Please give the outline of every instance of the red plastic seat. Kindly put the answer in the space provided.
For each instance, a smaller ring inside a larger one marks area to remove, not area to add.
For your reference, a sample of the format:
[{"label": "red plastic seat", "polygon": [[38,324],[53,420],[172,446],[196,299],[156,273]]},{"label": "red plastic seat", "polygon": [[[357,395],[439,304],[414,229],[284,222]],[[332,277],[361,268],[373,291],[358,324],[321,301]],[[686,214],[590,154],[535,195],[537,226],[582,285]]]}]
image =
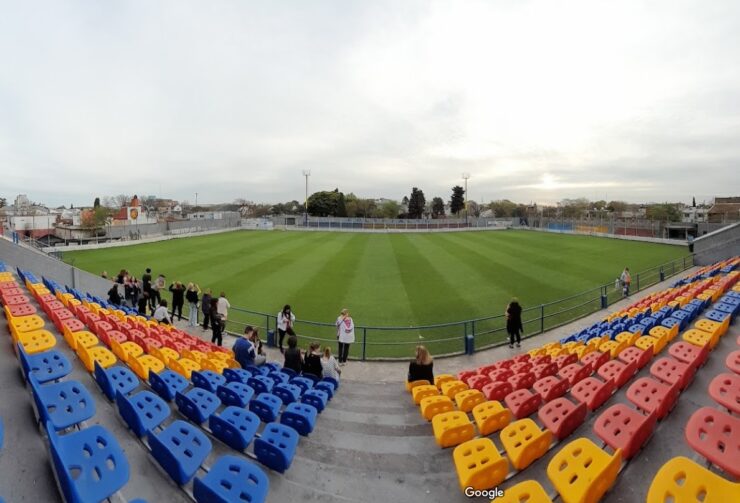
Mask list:
[{"label": "red plastic seat", "polygon": [[512,386],[514,390],[525,389],[530,389],[536,380],[535,375],[531,372],[524,373],[519,373],[514,375],[507,380]]},{"label": "red plastic seat", "polygon": [[503,401],[506,396],[510,394],[514,390],[511,384],[507,382],[492,382],[489,384],[485,385],[481,391],[482,391],[488,400]]},{"label": "red plastic seat", "polygon": [[512,392],[505,397],[504,401],[508,409],[509,408],[516,419],[520,419],[529,416],[537,410],[541,402],[541,396],[537,393],[533,393],[527,389],[521,389]]},{"label": "red plastic seat", "polygon": [[514,374],[531,372],[533,365],[527,361],[522,361],[524,362],[519,362],[512,365],[510,369]]},{"label": "red plastic seat", "polygon": [[738,375],[740,375],[740,349],[729,354],[726,359],[725,362],[726,367],[733,372]]},{"label": "red plastic seat", "polygon": [[70,318],[62,321],[61,323],[62,327],[60,331],[64,332],[65,328],[72,332],[84,331],[85,327],[83,322],[76,318]]},{"label": "red plastic seat", "polygon": [[584,364],[590,364],[592,369],[597,370],[603,365],[607,363],[610,359],[610,354],[597,351],[594,351],[582,357],[581,362]]},{"label": "red plastic seat", "polygon": [[715,465],[736,478],[740,478],[740,419],[732,416],[720,410],[708,407],[703,407],[694,413],[687,424],[685,431],[686,440],[691,447]]},{"label": "red plastic seat", "polygon": [[579,401],[585,403],[589,410],[593,411],[600,407],[603,403],[607,401],[615,390],[615,386],[612,380],[602,381],[594,377],[589,377],[577,383],[571,390],[571,395]]},{"label": "red plastic seat", "polygon": [[496,363],[498,369],[507,369],[511,367],[515,362],[510,359],[506,359],[508,360],[502,360]]},{"label": "red plastic seat", "polygon": [[571,386],[591,375],[592,370],[590,365],[582,365],[578,363],[574,363],[561,368],[558,374],[560,377],[569,381]]},{"label": "red plastic seat", "polygon": [[532,357],[527,353],[523,353],[512,358],[513,363],[521,363],[529,361]]},{"label": "red plastic seat", "polygon": [[533,367],[551,362],[551,356],[549,355],[543,355],[530,359],[530,363],[532,363]]},{"label": "red plastic seat", "polygon": [[482,390],[484,386],[491,383],[491,381],[489,377],[485,375],[476,375],[469,378],[467,382],[468,385],[471,389]]},{"label": "red plastic seat", "polygon": [[716,402],[725,407],[735,414],[740,414],[740,376],[736,374],[724,373],[715,377],[708,388],[709,394]]},{"label": "red plastic seat", "polygon": [[570,387],[570,382],[566,379],[561,379],[556,376],[546,376],[536,381],[533,385],[533,390],[541,395],[543,401],[548,402],[554,399],[562,396],[567,392]]},{"label": "red plastic seat", "polygon": [[684,341],[678,341],[671,345],[668,350],[669,355],[681,362],[689,364],[698,369],[700,367],[704,364],[709,354],[709,349],[706,347],[699,347]]},{"label": "red plastic seat", "polygon": [[464,370],[466,371],[462,371],[458,372],[457,376],[458,380],[459,380],[467,384],[467,379],[476,375],[477,375],[477,372],[473,370]]},{"label": "red plastic seat", "polygon": [[506,382],[510,377],[514,375],[512,371],[507,368],[500,368],[493,371],[488,374],[488,376],[492,381],[497,382]]},{"label": "red plastic seat", "polygon": [[610,360],[609,362],[603,365],[598,369],[597,374],[605,380],[612,380],[617,388],[621,388],[625,383],[631,379],[637,370],[636,362],[627,363],[617,360]]},{"label": "red plastic seat", "polygon": [[673,384],[678,383],[680,390],[685,389],[694,377],[696,371],[695,367],[672,358],[668,357],[661,357],[653,363],[650,369],[650,375],[667,384]]},{"label": "red plastic seat", "polygon": [[554,362],[548,362],[550,363],[545,363],[535,366],[532,370],[537,380],[541,379],[547,376],[553,376],[557,374],[558,368],[557,364]]},{"label": "red plastic seat", "polygon": [[475,371],[480,375],[488,376],[489,373],[495,370],[496,370],[497,366],[494,362],[494,364],[490,364],[478,367]]},{"label": "red plastic seat", "polygon": [[635,360],[638,369],[641,369],[653,358],[654,352],[653,346],[650,346],[647,350],[643,350],[634,346],[629,346],[620,352],[617,359],[625,363],[630,363]]},{"label": "red plastic seat", "polygon": [[649,377],[643,377],[635,381],[628,389],[626,395],[627,399],[640,409],[648,413],[656,412],[658,421],[666,416],[675,404],[679,394],[679,384],[669,385],[661,383],[656,380]]},{"label": "red plastic seat", "polygon": [[31,315],[36,314],[37,311],[35,307],[30,304],[17,304],[13,305],[9,305],[5,306],[9,311],[11,316],[14,317],[30,316]]},{"label": "red plastic seat", "polygon": [[538,416],[544,426],[549,430],[560,440],[567,437],[579,426],[584,422],[587,412],[587,408],[585,403],[581,403],[575,404],[566,398],[562,397],[553,400],[545,404],[538,412]]},{"label": "red plastic seat", "polygon": [[632,408],[620,403],[612,406],[605,410],[596,420],[593,427],[595,434],[614,450],[621,449],[624,458],[629,459],[637,453],[651,435],[657,421],[657,413],[645,415]]},{"label": "red plastic seat", "polygon": [[567,355],[563,355],[559,356],[554,360],[559,370],[566,366],[577,362],[578,358],[576,354],[571,354]]}]

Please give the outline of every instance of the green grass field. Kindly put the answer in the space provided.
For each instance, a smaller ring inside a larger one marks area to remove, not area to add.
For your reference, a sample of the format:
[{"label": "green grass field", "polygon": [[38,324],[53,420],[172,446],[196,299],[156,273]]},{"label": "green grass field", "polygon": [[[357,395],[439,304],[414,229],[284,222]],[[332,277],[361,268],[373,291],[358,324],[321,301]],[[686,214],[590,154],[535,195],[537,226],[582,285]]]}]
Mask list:
[{"label": "green grass field", "polygon": [[[409,234],[375,234],[324,232],[242,231],[107,249],[64,253],[64,261],[96,274],[104,270],[113,277],[122,267],[139,277],[147,266],[171,280],[192,281],[215,292],[225,291],[232,305],[275,315],[285,303],[292,305],[298,319],[332,323],[343,306],[350,309],[357,325],[406,327],[451,322],[501,314],[511,297],[517,296],[525,308],[556,301],[614,281],[626,264],[635,273],[687,255],[687,248],[612,239],[522,231]],[[459,325],[421,331],[373,330],[368,333],[367,357],[408,355],[421,334],[434,353],[462,350],[462,333],[475,330],[477,347],[502,340],[502,319],[477,322],[476,327]],[[548,307],[545,329],[597,309],[598,292]],[[298,324],[298,334],[333,339],[332,328]],[[232,312],[229,319],[265,326],[265,317]],[[540,330],[540,318],[525,325],[525,334]],[[643,277],[643,285],[657,282],[657,271]],[[354,356],[362,354],[359,343],[351,349]],[[404,342],[396,346],[386,346],[386,342]],[[539,311],[527,315],[526,320],[539,315]]]}]

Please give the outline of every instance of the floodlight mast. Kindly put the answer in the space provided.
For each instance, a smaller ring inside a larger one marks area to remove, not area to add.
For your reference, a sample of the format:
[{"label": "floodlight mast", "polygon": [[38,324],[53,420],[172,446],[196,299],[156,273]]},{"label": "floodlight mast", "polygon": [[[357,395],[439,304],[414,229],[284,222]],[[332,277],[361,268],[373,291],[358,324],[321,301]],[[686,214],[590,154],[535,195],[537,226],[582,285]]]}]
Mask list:
[{"label": "floodlight mast", "polygon": [[305,179],[305,189],[304,212],[304,223],[305,227],[308,227],[308,212],[307,208],[308,192],[308,179],[311,174],[311,169],[301,171]]},{"label": "floodlight mast", "polygon": [[468,188],[467,184],[468,180],[470,177],[470,173],[464,172],[462,174],[462,178],[464,179],[465,183],[464,191],[465,197],[464,201],[465,215],[465,220],[466,228],[468,225]]}]

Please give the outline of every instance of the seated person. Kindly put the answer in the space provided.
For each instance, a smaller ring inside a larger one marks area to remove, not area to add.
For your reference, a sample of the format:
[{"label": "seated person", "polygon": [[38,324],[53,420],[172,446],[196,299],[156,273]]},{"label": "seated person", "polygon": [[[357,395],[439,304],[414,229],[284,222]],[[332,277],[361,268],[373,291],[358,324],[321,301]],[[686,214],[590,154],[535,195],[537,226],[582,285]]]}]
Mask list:
[{"label": "seated person", "polygon": [[312,342],[309,346],[309,350],[305,353],[303,368],[303,374],[312,374],[319,378],[322,378],[322,368],[321,361],[320,344],[317,342]]},{"label": "seated person", "polygon": [[248,365],[254,365],[259,366],[264,364],[266,360],[265,354],[259,354],[255,348],[254,339],[256,332],[257,331],[250,326],[246,326],[245,329],[244,335],[236,341],[232,349],[233,349],[236,361],[245,369]]},{"label": "seated person", "polygon": [[108,292],[108,302],[113,305],[117,306],[121,304],[121,297],[119,292],[117,283],[113,283],[112,287]]},{"label": "seated person", "polygon": [[341,370],[338,363],[331,353],[331,348],[327,345],[324,350],[324,353],[321,359],[322,371],[322,375],[325,379],[327,377],[332,378],[338,381],[341,373]]},{"label": "seated person", "polygon": [[166,298],[159,301],[159,305],[154,312],[153,317],[158,322],[166,324],[171,324],[167,307],[168,305]]},{"label": "seated person", "polygon": [[283,368],[289,368],[299,374],[301,373],[303,365],[303,361],[300,349],[297,348],[297,337],[294,335],[290,335],[288,339],[288,348],[284,354],[285,358]]},{"label": "seated person", "polygon": [[418,345],[416,348],[416,354],[415,359],[409,364],[408,381],[411,382],[419,380],[427,380],[430,384],[434,384],[433,365],[433,359],[428,350],[422,345]]}]

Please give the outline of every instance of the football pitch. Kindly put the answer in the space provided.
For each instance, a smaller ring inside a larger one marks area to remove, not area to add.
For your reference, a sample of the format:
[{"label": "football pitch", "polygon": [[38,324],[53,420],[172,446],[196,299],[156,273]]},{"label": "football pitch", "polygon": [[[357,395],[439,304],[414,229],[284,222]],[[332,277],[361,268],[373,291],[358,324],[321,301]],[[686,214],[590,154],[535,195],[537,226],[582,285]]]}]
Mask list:
[{"label": "football pitch", "polygon": [[[147,267],[166,275],[167,281],[194,282],[217,293],[224,291],[233,306],[276,315],[284,304],[290,304],[298,319],[332,323],[342,308],[349,308],[357,326],[400,327],[441,324],[502,314],[509,300],[516,295],[525,309],[569,297],[605,284],[612,284],[625,265],[635,274],[689,254],[685,247],[603,238],[524,231],[502,231],[384,234],[281,231],[239,231],[138,245],[86,251],[65,252],[64,261],[98,275],[105,270],[111,278],[122,268],[139,278]],[[358,339],[367,336],[367,357],[410,355],[416,342],[424,341],[434,353],[461,351],[463,333],[486,333],[475,344],[480,346],[504,339],[500,318],[472,326],[460,324],[425,330],[370,330],[366,335],[359,331]],[[556,306],[562,316],[549,318],[544,329],[597,308],[598,292]],[[300,323],[296,327],[299,335],[334,340],[333,328]],[[274,323],[261,316],[231,310],[229,320],[274,328]],[[540,320],[525,325],[525,334],[540,330]],[[643,276],[643,284],[657,282],[657,270]],[[354,344],[351,355],[361,356],[360,344]],[[619,294],[609,287],[610,296]],[[524,317],[532,319],[538,312]]]}]

